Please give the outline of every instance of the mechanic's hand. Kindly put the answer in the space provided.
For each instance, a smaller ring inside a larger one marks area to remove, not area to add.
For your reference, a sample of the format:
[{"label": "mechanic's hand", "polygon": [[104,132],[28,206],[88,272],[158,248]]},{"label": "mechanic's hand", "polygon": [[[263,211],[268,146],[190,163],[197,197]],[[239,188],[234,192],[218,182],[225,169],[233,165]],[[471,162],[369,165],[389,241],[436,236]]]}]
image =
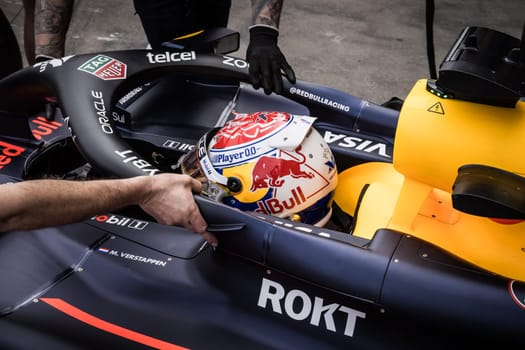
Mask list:
[{"label": "mechanic's hand", "polygon": [[155,218],[159,223],[169,225],[181,225],[188,229],[200,234],[214,247],[218,244],[217,238],[212,234],[206,231],[207,224],[202,216],[196,203],[193,197],[193,193],[199,193],[202,189],[202,184],[188,175],[172,174],[166,174],[168,173],[145,177],[149,180],[149,188],[145,197],[141,202],[140,206],[146,212]]},{"label": "mechanic's hand", "polygon": [[250,42],[246,54],[246,58],[249,63],[249,73],[252,84],[255,89],[259,89],[262,85],[265,93],[269,95],[274,91],[277,93],[282,93],[283,87],[281,69],[289,81],[294,84],[296,80],[294,71],[288,63],[286,59],[277,45],[278,31],[272,27],[256,25],[250,28]]}]

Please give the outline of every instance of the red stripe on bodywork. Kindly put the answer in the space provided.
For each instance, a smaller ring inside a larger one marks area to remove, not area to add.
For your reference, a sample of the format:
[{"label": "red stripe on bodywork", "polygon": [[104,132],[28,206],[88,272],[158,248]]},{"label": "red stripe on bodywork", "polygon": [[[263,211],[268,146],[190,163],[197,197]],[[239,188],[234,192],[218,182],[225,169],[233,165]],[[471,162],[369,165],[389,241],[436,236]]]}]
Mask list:
[{"label": "red stripe on bodywork", "polygon": [[40,298],[40,300],[60,311],[70,316],[91,326],[116,335],[157,349],[176,350],[188,350],[188,348],[183,347],[160,340],[125,328],[103,320],[87,313],[81,310],[59,298]]}]

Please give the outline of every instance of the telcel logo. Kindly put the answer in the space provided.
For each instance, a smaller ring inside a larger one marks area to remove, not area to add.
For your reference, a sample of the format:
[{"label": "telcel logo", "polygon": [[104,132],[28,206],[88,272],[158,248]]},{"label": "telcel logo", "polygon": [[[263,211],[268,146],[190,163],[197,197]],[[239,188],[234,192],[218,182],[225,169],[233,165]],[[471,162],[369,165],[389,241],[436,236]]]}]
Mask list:
[{"label": "telcel logo", "polygon": [[3,167],[11,163],[12,159],[22,154],[25,150],[25,148],[10,144],[6,142],[0,141],[1,154],[0,155],[0,169],[3,169]]},{"label": "telcel logo", "polygon": [[171,52],[167,51],[164,53],[160,53],[154,54],[150,52],[146,54],[149,63],[153,64],[156,63],[168,63],[184,61],[190,61],[196,59],[196,55],[194,51],[184,52]]},{"label": "telcel logo", "polygon": [[356,327],[357,318],[366,318],[366,313],[335,303],[327,304],[322,298],[315,296],[313,298],[303,291],[296,289],[288,291],[279,283],[265,278],[263,278],[257,305],[262,308],[266,309],[269,305],[274,313],[283,314],[283,310],[286,315],[292,319],[298,321],[308,320],[310,324],[316,327],[322,327],[320,322],[324,321],[324,328],[333,332],[338,332],[338,326],[335,321],[334,316],[336,312],[342,313],[346,315],[346,321],[344,326],[343,335],[353,338]]}]

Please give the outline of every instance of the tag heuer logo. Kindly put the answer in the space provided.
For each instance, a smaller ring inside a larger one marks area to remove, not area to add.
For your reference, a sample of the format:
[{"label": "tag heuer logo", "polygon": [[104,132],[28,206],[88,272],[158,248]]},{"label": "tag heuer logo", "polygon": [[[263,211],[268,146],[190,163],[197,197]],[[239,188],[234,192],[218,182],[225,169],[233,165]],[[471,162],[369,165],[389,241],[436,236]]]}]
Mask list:
[{"label": "tag heuer logo", "polygon": [[78,69],[79,70],[92,74],[104,80],[110,80],[125,79],[127,71],[127,65],[122,62],[115,59],[111,57],[104,55],[98,55],[81,65]]}]

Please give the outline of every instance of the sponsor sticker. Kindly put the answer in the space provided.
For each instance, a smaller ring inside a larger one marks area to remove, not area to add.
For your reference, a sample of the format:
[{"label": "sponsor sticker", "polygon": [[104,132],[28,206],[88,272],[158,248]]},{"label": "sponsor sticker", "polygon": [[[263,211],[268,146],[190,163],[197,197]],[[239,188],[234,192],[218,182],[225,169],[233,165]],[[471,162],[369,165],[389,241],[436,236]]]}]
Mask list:
[{"label": "sponsor sticker", "polygon": [[330,145],[334,145],[346,149],[355,149],[355,150],[377,155],[382,157],[392,159],[391,151],[386,143],[379,142],[367,139],[360,135],[356,136],[338,133],[334,133],[328,130],[324,131],[324,140]]},{"label": "sponsor sticker", "polygon": [[339,110],[346,112],[350,112],[350,107],[344,104],[330,99],[326,97],[320,96],[311,92],[294,87],[291,87],[289,91],[291,95],[296,95],[301,96],[314,102],[320,103],[333,108]]},{"label": "sponsor sticker", "polygon": [[72,57],[74,57],[72,55],[60,58],[56,58],[46,61],[37,63],[33,65],[33,67],[38,68],[39,72],[43,72],[48,69],[61,67],[64,63]]},{"label": "sponsor sticker", "polygon": [[263,277],[257,303],[258,307],[269,310],[275,313],[291,319],[297,321],[308,323],[312,326],[328,330],[329,331],[342,334],[348,337],[354,337],[359,324],[366,318],[366,313],[341,304],[328,301],[318,296],[311,295],[304,291],[299,289],[295,289],[287,290],[283,284]]},{"label": "sponsor sticker", "polygon": [[127,65],[124,63],[118,60],[106,55],[101,54],[92,58],[81,65],[78,70],[94,75],[103,80],[112,80],[125,79],[127,72]]},{"label": "sponsor sticker", "polygon": [[142,230],[148,225],[147,221],[138,220],[126,217],[119,216],[115,215],[99,215],[92,218],[92,220],[103,223],[113,225],[130,228],[137,230]]},{"label": "sponsor sticker", "polygon": [[0,141],[0,169],[4,168],[4,166],[6,166],[11,163],[12,159],[17,157],[21,155],[25,150],[25,148],[11,144],[6,142]]},{"label": "sponsor sticker", "polygon": [[194,51],[180,52],[171,52],[167,51],[163,53],[152,53],[150,52],[146,54],[149,64],[169,63],[173,63],[185,61],[191,61],[196,59],[196,54]]},{"label": "sponsor sticker", "polygon": [[194,149],[195,145],[193,144],[182,143],[178,141],[168,139],[161,145],[165,148],[174,149],[180,151],[190,151]]},{"label": "sponsor sticker", "polygon": [[113,128],[110,123],[105,104],[102,91],[97,91],[91,90],[91,94],[93,98],[93,105],[95,110],[98,117],[98,121],[100,125],[103,132],[107,134],[114,134]]},{"label": "sponsor sticker", "polygon": [[130,164],[141,171],[147,173],[147,175],[154,175],[161,171],[157,169],[147,161],[138,157],[132,150],[126,150],[122,151],[114,150],[115,154],[116,154],[122,158],[122,162],[126,164]]},{"label": "sponsor sticker", "polygon": [[38,116],[31,120],[31,129],[32,133],[36,140],[42,140],[42,137],[50,135],[56,130],[63,126],[63,124],[57,121],[52,120],[48,120],[42,116]]}]

